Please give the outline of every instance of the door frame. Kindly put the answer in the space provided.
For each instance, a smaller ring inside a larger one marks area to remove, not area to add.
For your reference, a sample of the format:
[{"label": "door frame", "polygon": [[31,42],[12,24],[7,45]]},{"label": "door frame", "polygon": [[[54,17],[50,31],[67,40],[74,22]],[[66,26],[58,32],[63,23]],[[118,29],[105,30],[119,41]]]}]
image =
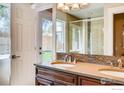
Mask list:
[{"label": "door frame", "polygon": [[[104,28],[104,35],[105,33],[104,38],[104,45],[105,43],[104,48],[104,54],[106,55],[110,55],[111,57],[114,53],[114,39],[113,41],[114,37],[113,34],[114,36],[113,22],[115,21],[113,20],[114,16],[114,14],[123,13],[124,13],[124,6],[120,6],[118,7],[108,8],[106,12],[107,12],[107,16],[106,14],[107,18],[106,22],[104,22],[104,26],[105,25],[107,21],[108,25],[106,28],[105,30]],[[106,38],[107,36],[107,40]]]},{"label": "door frame", "polygon": [[40,17],[40,12],[42,12],[43,11],[51,8],[52,10],[52,24],[53,22],[52,26],[53,40],[52,39],[53,43],[53,47],[52,45],[53,49],[53,55],[52,56],[54,61],[56,58],[56,4],[44,4],[46,5],[41,5],[43,6],[36,9],[38,17],[37,28],[36,37],[37,51],[37,59],[38,63],[42,63],[40,62],[39,51],[39,41],[40,43],[39,39],[40,25],[39,27],[40,21],[39,22],[40,18],[39,15]]}]

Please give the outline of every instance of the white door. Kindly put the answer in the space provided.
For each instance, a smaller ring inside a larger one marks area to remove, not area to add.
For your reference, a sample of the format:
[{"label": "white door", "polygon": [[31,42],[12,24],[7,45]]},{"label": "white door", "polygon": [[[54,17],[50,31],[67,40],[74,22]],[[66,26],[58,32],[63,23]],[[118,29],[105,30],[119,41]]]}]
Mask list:
[{"label": "white door", "polygon": [[35,41],[36,23],[36,17],[35,10],[31,9],[30,4],[12,4],[12,58],[12,67],[11,84],[14,85],[30,85],[34,84],[35,80],[35,70],[34,63],[36,63],[36,54]]}]

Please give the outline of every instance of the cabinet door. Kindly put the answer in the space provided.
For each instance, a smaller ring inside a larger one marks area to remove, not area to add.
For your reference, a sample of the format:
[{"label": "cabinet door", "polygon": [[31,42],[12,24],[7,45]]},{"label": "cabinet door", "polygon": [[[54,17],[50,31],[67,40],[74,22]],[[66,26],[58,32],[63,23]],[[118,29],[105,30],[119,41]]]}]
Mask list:
[{"label": "cabinet door", "polygon": [[94,79],[92,78],[79,76],[78,79],[78,85],[118,85],[120,84],[116,84],[112,82],[113,81],[106,79],[102,79],[101,77],[101,80]]},{"label": "cabinet door", "polygon": [[81,85],[100,85],[100,82],[97,80],[85,77],[79,77],[78,80],[78,84]]},{"label": "cabinet door", "polygon": [[36,78],[35,84],[38,85],[52,85],[55,84],[51,81],[41,78]]},{"label": "cabinet door", "polygon": [[72,74],[67,73],[60,71],[53,70],[51,69],[52,70],[43,68],[37,68],[36,71],[36,76],[39,77],[46,79],[51,81],[56,82],[59,84],[64,85],[76,85],[77,83],[77,76]]}]

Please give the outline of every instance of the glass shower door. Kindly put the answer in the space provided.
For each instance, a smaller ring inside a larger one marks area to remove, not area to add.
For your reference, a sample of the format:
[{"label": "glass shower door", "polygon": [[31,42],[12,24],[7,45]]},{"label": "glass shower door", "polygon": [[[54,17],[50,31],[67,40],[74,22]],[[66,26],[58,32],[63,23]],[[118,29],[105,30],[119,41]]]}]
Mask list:
[{"label": "glass shower door", "polygon": [[10,5],[8,4],[0,4],[0,85],[9,85],[10,81],[11,67],[10,52],[10,45],[11,47],[10,42]]}]

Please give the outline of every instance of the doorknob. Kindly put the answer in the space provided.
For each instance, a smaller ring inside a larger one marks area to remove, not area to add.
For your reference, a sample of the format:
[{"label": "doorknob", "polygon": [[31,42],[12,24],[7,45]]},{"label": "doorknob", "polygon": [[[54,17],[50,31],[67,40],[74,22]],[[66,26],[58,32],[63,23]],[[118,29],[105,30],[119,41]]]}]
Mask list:
[{"label": "doorknob", "polygon": [[41,48],[43,47],[39,47],[39,50],[43,49]]},{"label": "doorknob", "polygon": [[12,55],[12,59],[20,58],[20,56],[14,55]]}]

